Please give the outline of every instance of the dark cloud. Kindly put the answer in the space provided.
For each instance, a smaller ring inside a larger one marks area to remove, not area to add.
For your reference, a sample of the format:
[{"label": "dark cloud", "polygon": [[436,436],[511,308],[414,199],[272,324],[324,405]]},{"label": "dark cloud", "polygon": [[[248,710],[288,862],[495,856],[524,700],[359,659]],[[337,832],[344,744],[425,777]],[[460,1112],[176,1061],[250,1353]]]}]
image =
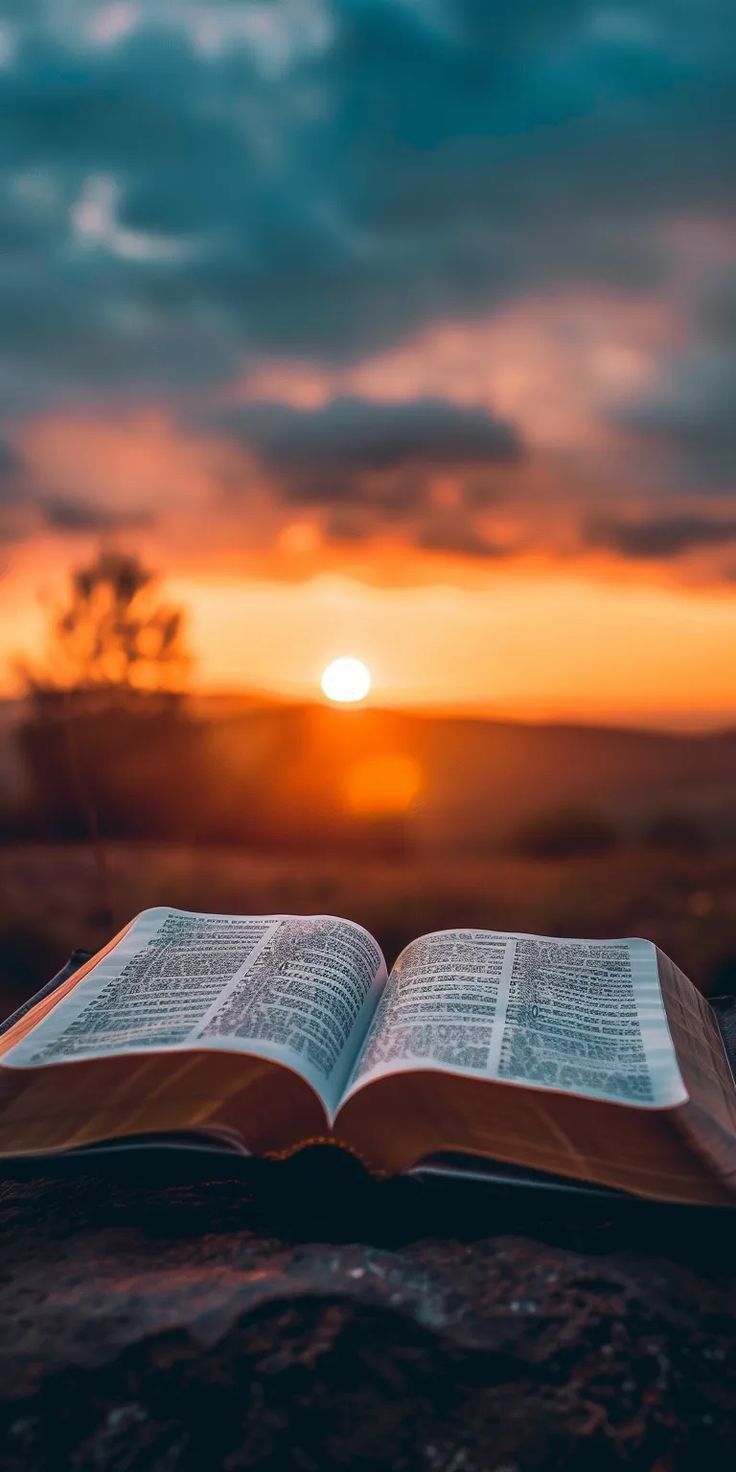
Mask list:
[{"label": "dark cloud", "polygon": [[735,350],[731,356],[716,355],[708,361],[686,360],[680,381],[674,384],[670,394],[666,387],[617,415],[617,422],[644,445],[655,446],[668,455],[671,476],[682,489],[732,493],[736,491],[736,357]]},{"label": "dark cloud", "polygon": [[686,553],[706,548],[721,548],[736,540],[736,518],[717,520],[694,516],[667,517],[662,516],[640,521],[599,520],[591,523],[588,529],[590,543],[634,559],[671,559]]},{"label": "dark cloud", "polygon": [[[217,416],[217,427],[253,453],[276,475],[290,499],[347,500],[359,493],[366,477],[401,474],[404,497],[423,493],[425,475],[434,470],[515,464],[523,454],[521,438],[512,425],[481,410],[453,406],[445,401],[426,398],[405,402],[379,402],[352,396],[334,399],[321,408],[304,410],[280,403],[250,403]],[[422,469],[424,477],[407,476],[406,471]]]},{"label": "dark cloud", "polygon": [[4,440],[0,438],[0,505],[16,499],[19,473],[21,468],[21,462],[15,450]]},{"label": "dark cloud", "polygon": [[29,523],[27,499],[27,490],[23,462],[13,446],[5,440],[0,439],[0,545],[23,539],[27,532]]},{"label": "dark cloud", "polygon": [[31,486],[26,481],[25,470],[22,459],[11,444],[0,437],[0,545],[16,542],[25,538],[33,523],[33,509],[31,503]]},{"label": "dark cloud", "polygon": [[102,534],[106,532],[143,529],[154,524],[155,518],[151,513],[140,511],[119,511],[101,506],[95,506],[69,496],[52,495],[39,497],[38,508],[47,526],[58,532],[72,534],[95,533]]},{"label": "dark cloud", "polygon": [[[476,557],[509,555],[495,547],[480,524],[484,511],[511,492],[508,473],[525,460],[525,446],[515,426],[479,408],[466,408],[430,398],[394,403],[346,395],[313,409],[300,409],[280,402],[247,403],[219,414],[214,421],[219,435],[225,434],[243,453],[248,463],[254,456],[286,503],[306,505],[320,512],[324,531],[331,540],[354,542],[390,529],[421,550]],[[251,478],[228,475],[225,494],[236,503]],[[488,484],[488,471],[493,472],[494,486]]]},{"label": "dark cloud", "polygon": [[6,441],[0,440],[0,476],[5,476],[10,472],[15,470],[18,465],[18,458],[16,453]]}]

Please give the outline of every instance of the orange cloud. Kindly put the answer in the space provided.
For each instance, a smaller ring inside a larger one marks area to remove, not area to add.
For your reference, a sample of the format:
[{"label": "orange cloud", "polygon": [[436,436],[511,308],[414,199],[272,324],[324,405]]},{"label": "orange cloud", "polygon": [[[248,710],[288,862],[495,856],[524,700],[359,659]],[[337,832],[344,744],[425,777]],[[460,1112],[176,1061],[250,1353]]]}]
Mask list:
[{"label": "orange cloud", "polygon": [[106,417],[93,412],[46,416],[28,422],[15,437],[31,476],[43,485],[76,497],[90,505],[129,511],[135,509],[164,516],[174,513],[196,514],[209,508],[220,456],[212,443],[181,430],[163,410],[153,409]]}]

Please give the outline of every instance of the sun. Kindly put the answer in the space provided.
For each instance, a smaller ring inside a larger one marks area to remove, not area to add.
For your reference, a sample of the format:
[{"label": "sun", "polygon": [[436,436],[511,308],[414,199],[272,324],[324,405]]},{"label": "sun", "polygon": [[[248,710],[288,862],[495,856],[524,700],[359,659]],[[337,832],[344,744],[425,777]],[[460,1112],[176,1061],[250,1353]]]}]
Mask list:
[{"label": "sun", "polygon": [[331,701],[339,703],[357,703],[365,699],[371,687],[371,677],[369,669],[361,660],[350,656],[342,656],[331,661],[323,671],[320,683],[323,694]]}]

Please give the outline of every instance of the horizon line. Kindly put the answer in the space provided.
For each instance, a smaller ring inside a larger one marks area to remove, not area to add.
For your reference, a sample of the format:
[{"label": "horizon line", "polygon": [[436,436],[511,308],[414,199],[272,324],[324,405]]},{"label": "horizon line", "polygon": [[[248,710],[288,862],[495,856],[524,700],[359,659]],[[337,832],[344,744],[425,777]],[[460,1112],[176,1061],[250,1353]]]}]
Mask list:
[{"label": "horizon line", "polygon": [[[644,711],[587,713],[550,711],[524,712],[477,702],[452,703],[439,700],[414,701],[367,698],[355,704],[342,705],[315,694],[278,691],[258,686],[240,687],[225,686],[221,687],[184,689],[180,693],[194,704],[222,701],[282,708],[310,708],[335,711],[354,718],[361,712],[453,721],[471,720],[498,725],[546,728],[577,728],[638,734],[714,737],[736,733],[736,710],[673,711],[649,712]],[[22,693],[0,692],[0,707],[21,706],[27,697]]]}]

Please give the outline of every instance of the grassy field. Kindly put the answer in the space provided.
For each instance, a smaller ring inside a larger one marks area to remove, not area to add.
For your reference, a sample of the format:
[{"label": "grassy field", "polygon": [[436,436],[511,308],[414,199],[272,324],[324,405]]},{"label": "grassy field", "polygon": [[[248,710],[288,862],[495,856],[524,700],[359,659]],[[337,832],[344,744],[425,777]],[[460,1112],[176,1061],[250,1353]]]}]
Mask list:
[{"label": "grassy field", "polygon": [[[603,856],[549,862],[497,857],[475,861],[355,861],[342,858],[278,857],[209,846],[116,843],[106,846],[115,927],[146,906],[161,904],[233,913],[322,912],[342,914],[364,923],[380,941],[390,961],[410,938],[431,929],[468,925],[592,937],[640,934],[659,942],[702,988],[736,990],[736,849],[696,856],[662,854],[632,845]],[[85,844],[8,844],[0,849],[0,1011],[8,1012],[47,979],[75,946],[97,947],[110,933],[92,858]]]}]

